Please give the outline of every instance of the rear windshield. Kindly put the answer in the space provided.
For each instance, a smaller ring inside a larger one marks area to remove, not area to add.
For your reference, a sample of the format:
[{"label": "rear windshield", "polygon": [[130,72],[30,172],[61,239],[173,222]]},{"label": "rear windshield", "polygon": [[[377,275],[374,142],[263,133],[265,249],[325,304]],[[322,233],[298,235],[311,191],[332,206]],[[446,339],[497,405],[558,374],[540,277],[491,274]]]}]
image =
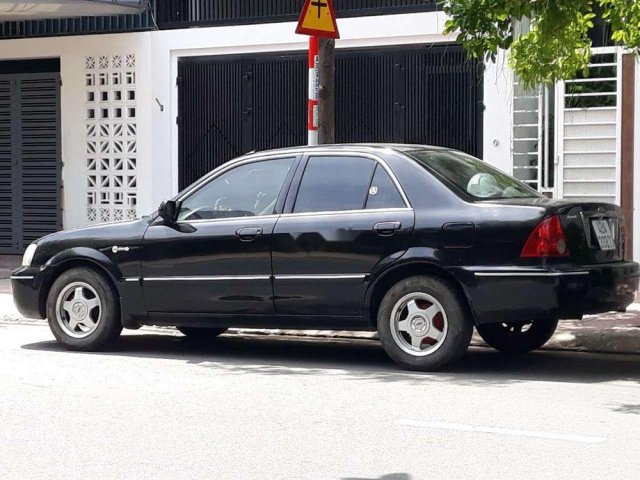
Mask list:
[{"label": "rear windshield", "polygon": [[497,169],[474,157],[460,152],[444,150],[439,151],[415,150],[406,153],[416,160],[419,164],[451,186],[476,200],[533,197],[543,196],[533,189]]}]

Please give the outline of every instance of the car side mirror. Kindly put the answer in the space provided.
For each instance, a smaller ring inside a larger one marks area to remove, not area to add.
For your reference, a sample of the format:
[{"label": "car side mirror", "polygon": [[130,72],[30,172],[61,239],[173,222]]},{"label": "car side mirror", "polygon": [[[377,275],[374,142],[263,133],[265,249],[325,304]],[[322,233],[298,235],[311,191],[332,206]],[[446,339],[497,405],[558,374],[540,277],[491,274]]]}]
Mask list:
[{"label": "car side mirror", "polygon": [[158,215],[165,220],[169,222],[175,222],[177,218],[178,212],[178,205],[176,201],[172,200],[166,200],[161,203],[158,209]]}]

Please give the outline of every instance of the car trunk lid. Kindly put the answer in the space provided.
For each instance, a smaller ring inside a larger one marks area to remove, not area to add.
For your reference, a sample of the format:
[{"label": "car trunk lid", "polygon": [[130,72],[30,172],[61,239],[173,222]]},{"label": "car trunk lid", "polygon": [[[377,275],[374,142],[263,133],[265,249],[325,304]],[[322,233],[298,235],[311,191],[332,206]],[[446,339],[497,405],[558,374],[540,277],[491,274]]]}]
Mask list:
[{"label": "car trunk lid", "polygon": [[487,201],[486,203],[497,203],[503,205],[540,207],[544,209],[543,219],[558,214],[566,236],[571,262],[578,264],[595,264],[615,262],[624,259],[624,224],[621,208],[613,204],[597,202],[579,202],[555,199],[551,199],[546,198],[519,198]]}]

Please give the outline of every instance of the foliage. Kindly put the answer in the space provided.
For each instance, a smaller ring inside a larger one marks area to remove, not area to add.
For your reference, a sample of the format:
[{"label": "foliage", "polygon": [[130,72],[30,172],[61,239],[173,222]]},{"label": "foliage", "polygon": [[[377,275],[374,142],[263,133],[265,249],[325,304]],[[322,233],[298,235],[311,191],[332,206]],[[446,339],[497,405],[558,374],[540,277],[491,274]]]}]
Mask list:
[{"label": "foliage", "polygon": [[[561,79],[571,78],[579,71],[586,71],[591,55],[591,42],[588,36],[589,29],[593,27],[594,9],[600,9],[604,20],[611,25],[612,40],[638,52],[640,48],[640,0],[443,0],[444,11],[450,16],[445,25],[445,33],[458,32],[458,39],[472,57],[495,60],[499,49],[509,49],[509,63],[524,85],[549,84]],[[529,30],[523,27],[530,24]]]}]

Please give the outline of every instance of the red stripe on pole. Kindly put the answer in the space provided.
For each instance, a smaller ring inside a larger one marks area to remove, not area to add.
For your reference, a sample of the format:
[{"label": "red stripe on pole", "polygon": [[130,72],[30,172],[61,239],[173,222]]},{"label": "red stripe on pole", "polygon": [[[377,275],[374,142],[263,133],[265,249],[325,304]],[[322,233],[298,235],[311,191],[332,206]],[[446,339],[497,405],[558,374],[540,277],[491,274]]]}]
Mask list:
[{"label": "red stripe on pole", "polygon": [[318,93],[318,61],[319,37],[310,36],[309,39],[309,53],[308,57],[309,77],[308,108],[308,141],[309,145],[317,145],[318,141]]},{"label": "red stripe on pole", "polygon": [[311,36],[309,39],[309,43],[308,66],[310,68],[315,68],[315,57],[317,56],[319,47],[319,37]]},{"label": "red stripe on pole", "polygon": [[318,127],[315,122],[317,118],[317,114],[318,100],[309,100],[308,105],[308,130],[313,131],[317,131]]}]

